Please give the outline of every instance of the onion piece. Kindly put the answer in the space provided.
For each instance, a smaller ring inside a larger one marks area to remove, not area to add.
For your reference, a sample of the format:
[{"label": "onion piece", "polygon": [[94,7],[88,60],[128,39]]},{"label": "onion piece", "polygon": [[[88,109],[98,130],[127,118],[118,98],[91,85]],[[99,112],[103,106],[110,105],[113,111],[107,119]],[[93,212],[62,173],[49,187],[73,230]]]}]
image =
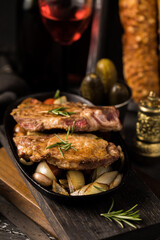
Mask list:
[{"label": "onion piece", "polygon": [[94,182],[90,184],[89,185],[89,186],[84,193],[84,195],[96,194],[102,192],[107,191],[109,188],[107,184],[97,183],[99,182]]},{"label": "onion piece", "polygon": [[110,171],[112,172],[107,172],[103,174],[98,178],[94,181],[96,182],[109,185],[111,184],[118,174],[118,171]]},{"label": "onion piece", "polygon": [[114,180],[110,185],[109,188],[111,189],[116,187],[120,184],[122,180],[123,174],[118,174]]},{"label": "onion piece", "polygon": [[69,195],[67,191],[59,184],[55,181],[57,180],[53,180],[52,186],[52,190],[53,192],[65,195]]},{"label": "onion piece", "polygon": [[103,184],[96,182],[92,182],[94,183],[90,183],[84,186],[80,189],[72,193],[71,192],[71,196],[75,196],[86,195],[96,194],[101,192],[106,191],[110,188],[109,187],[107,184]]},{"label": "onion piece", "polygon": [[84,176],[82,172],[77,170],[78,171],[74,170],[69,170],[67,173],[67,179],[70,192],[71,193],[81,188],[85,185],[85,180]]},{"label": "onion piece", "polygon": [[65,189],[66,189],[70,188],[68,187],[68,183],[67,179],[59,179],[59,182],[61,186]]},{"label": "onion piece", "polygon": [[112,170],[111,166],[105,166],[107,167],[101,166],[99,167],[97,167],[93,172],[92,177],[92,181],[95,181],[98,177],[102,175],[103,173],[112,171]]}]

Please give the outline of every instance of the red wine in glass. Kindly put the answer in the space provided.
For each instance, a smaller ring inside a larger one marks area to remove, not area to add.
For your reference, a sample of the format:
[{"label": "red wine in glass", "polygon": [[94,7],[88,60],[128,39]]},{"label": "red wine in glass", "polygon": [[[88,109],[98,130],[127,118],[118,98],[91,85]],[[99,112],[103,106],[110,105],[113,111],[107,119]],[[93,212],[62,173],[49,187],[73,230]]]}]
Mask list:
[{"label": "red wine in glass", "polygon": [[76,41],[80,39],[83,33],[88,26],[90,20],[91,14],[92,9],[90,5],[86,4],[76,5],[62,6],[57,2],[59,1],[39,1],[40,11],[42,18],[42,20],[44,24],[52,36],[55,41],[60,43],[62,45],[69,45]]}]

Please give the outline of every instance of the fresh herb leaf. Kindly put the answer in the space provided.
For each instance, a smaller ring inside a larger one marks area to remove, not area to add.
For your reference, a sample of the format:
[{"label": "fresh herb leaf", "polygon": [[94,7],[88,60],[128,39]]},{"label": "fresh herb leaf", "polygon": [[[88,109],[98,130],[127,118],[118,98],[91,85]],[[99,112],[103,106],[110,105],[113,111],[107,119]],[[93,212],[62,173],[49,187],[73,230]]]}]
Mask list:
[{"label": "fresh herb leaf", "polygon": [[56,99],[60,97],[60,90],[57,90],[53,98]]},{"label": "fresh herb leaf", "polygon": [[55,144],[53,144],[47,147],[46,149],[48,149],[58,146],[62,145],[62,143],[60,141],[58,144],[58,142]]},{"label": "fresh herb leaf", "polygon": [[100,187],[93,185],[96,189],[100,191],[105,192],[106,190]]},{"label": "fresh herb leaf", "polygon": [[58,142],[47,147],[45,148],[48,149],[55,147],[58,147],[59,151],[61,154],[64,159],[64,155],[63,151],[66,151],[70,149],[70,148],[74,150],[75,151],[77,151],[77,149],[72,146],[72,143],[69,143],[67,140],[69,135],[70,129],[70,128],[69,126],[66,136],[66,140],[63,140],[59,135],[55,134],[55,136],[61,141],[59,142]]},{"label": "fresh herb leaf", "polygon": [[142,219],[140,217],[139,210],[135,211],[132,211],[139,205],[137,204],[133,206],[133,207],[126,211],[122,210],[116,211],[112,211],[114,204],[114,200],[112,200],[112,203],[107,213],[103,213],[99,215],[103,216],[109,220],[111,221],[115,220],[113,221],[117,222],[123,229],[124,227],[123,223],[125,223],[134,228],[138,228],[132,223],[130,222],[135,221],[141,221]]},{"label": "fresh herb leaf", "polygon": [[69,125],[68,130],[66,136],[66,141],[67,141],[69,134],[70,130],[70,126]]},{"label": "fresh herb leaf", "polygon": [[67,110],[66,109],[65,107],[60,107],[58,108],[52,109],[47,112],[49,113],[53,113],[51,114],[59,115],[67,117],[71,117],[69,116],[76,113],[74,112],[68,112],[63,110]]},{"label": "fresh herb leaf", "polygon": [[64,158],[64,155],[60,147],[58,148],[63,158]]},{"label": "fresh herb leaf", "polygon": [[97,137],[94,139],[98,140],[99,139],[103,139],[101,137]]},{"label": "fresh herb leaf", "polygon": [[72,126],[71,135],[73,134],[75,125],[75,121],[74,121]]}]

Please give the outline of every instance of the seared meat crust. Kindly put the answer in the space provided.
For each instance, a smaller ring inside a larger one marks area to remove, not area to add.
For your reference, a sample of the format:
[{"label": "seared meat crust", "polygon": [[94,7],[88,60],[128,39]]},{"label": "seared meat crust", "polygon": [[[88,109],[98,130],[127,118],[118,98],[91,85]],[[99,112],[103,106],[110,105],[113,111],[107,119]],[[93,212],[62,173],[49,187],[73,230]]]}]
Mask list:
[{"label": "seared meat crust", "polygon": [[[74,132],[80,132],[84,131],[88,132],[95,131],[104,131],[102,132],[111,131],[118,131],[122,128],[121,124],[119,120],[119,112],[112,106],[106,106],[102,107],[96,106],[87,106],[80,103],[76,103],[68,102],[62,105],[57,104],[53,105],[45,104],[37,100],[32,98],[28,98],[21,103],[17,108],[13,110],[11,114],[16,121],[18,122],[20,126],[29,131],[42,131],[52,129],[63,129],[68,130],[68,127],[73,125],[75,121]],[[63,116],[54,114],[48,111],[52,109],[58,108],[63,106],[67,112],[75,112],[68,117]]]},{"label": "seared meat crust", "polygon": [[[91,134],[74,134],[68,136],[68,142],[73,144],[72,145],[77,151],[71,148],[66,151],[63,151],[64,155],[64,159],[57,146],[46,150],[47,147],[60,141],[57,136],[52,134],[52,135],[28,136],[24,136],[14,137],[13,139],[17,148],[18,153],[19,157],[24,159],[33,161],[34,162],[38,162],[42,160],[46,160],[47,162],[56,166],[59,168],[66,169],[82,170],[98,168],[96,167],[101,166],[105,166],[109,165],[115,161],[119,159],[119,150],[114,144],[102,139],[98,139],[95,135]],[[66,134],[57,134],[65,141]]]}]

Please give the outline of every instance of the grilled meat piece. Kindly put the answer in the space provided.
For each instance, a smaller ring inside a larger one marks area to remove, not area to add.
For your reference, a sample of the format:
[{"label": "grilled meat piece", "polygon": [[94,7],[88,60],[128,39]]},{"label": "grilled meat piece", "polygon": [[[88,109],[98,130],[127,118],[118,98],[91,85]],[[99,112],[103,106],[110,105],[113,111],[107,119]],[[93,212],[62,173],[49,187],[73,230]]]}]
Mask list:
[{"label": "grilled meat piece", "polygon": [[[13,110],[11,114],[13,117],[19,124],[22,127],[26,130],[33,131],[40,131],[52,129],[63,129],[68,130],[68,126],[72,127],[75,121],[74,127],[74,131],[76,132],[87,131],[85,132],[98,131],[104,131],[102,132],[111,131],[117,131],[121,130],[121,124],[119,118],[119,112],[112,106],[106,106],[102,107],[96,106],[87,106],[80,103],[76,103],[68,102],[62,105],[57,104],[53,105],[45,104],[33,98],[30,98],[23,101],[17,108]],[[62,108],[60,107],[66,108],[61,112],[69,112],[72,114],[68,116],[63,116],[54,114],[51,112],[47,112],[53,109]]]},{"label": "grilled meat piece", "polygon": [[[53,135],[29,136],[21,136],[13,138],[14,142],[17,147],[18,154],[20,158],[24,158],[24,159],[33,161],[34,162],[38,162],[42,160],[46,160],[49,163],[58,167],[58,168],[65,169],[83,170],[96,168],[99,166],[105,166],[109,165],[115,161],[119,159],[119,151],[117,147],[112,143],[102,139],[98,139],[95,135],[91,134],[77,134],[69,135],[67,139],[68,143],[72,143],[72,147],[65,151],[64,150],[60,150],[57,146],[47,149],[48,146],[55,144],[60,141],[57,136],[52,134]],[[57,134],[64,142],[66,138],[66,134]],[[64,153],[62,155],[61,151]]]}]

